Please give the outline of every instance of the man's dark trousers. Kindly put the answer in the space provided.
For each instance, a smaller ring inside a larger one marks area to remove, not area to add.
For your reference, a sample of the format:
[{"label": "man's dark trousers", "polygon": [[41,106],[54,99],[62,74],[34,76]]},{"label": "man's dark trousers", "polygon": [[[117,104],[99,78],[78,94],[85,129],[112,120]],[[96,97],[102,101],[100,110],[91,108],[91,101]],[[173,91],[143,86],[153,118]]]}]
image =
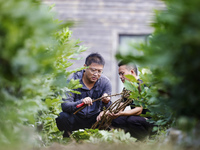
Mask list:
[{"label": "man's dark trousers", "polygon": [[91,127],[96,121],[96,116],[97,118],[98,114],[96,114],[92,116],[89,118],[85,117],[87,118],[82,118],[77,115],[66,113],[68,112],[61,112],[57,118],[56,117],[56,122],[57,126],[60,131],[65,131],[63,135],[63,137],[67,137],[69,136],[68,133],[73,133],[71,132],[79,129],[90,128],[91,128]]},{"label": "man's dark trousers", "polygon": [[144,117],[138,116],[121,116],[117,118],[112,121],[112,126],[117,128],[121,128],[125,130],[125,132],[129,132],[133,138],[134,137],[138,139],[138,140],[142,140],[148,135],[149,135],[150,132],[152,128],[152,125],[148,122],[147,121]]}]

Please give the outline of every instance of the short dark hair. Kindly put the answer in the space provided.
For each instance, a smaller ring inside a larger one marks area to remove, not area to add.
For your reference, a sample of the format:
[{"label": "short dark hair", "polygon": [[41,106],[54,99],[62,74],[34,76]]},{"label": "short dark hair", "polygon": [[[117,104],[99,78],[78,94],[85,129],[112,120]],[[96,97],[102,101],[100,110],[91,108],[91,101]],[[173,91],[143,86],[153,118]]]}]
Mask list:
[{"label": "short dark hair", "polygon": [[103,65],[104,67],[105,63],[105,60],[104,59],[100,54],[96,53],[90,53],[92,54],[88,55],[85,61],[85,64],[88,66],[92,64],[93,63],[98,63],[96,64]]},{"label": "short dark hair", "polygon": [[138,69],[136,65],[137,64],[133,64],[127,63],[127,62],[122,60],[122,62],[121,60],[118,64],[118,68],[119,67],[123,65],[126,65],[126,68],[129,70],[133,69],[137,77],[138,75]]}]

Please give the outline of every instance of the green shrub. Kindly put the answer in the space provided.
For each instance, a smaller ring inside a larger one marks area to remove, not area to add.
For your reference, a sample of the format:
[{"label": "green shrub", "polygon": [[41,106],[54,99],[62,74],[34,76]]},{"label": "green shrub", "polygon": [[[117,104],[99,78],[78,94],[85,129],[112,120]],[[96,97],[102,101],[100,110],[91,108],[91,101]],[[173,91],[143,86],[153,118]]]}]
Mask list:
[{"label": "green shrub", "polygon": [[137,140],[129,135],[131,134],[129,133],[125,133],[124,130],[119,130],[115,129],[108,131],[104,130],[92,129],[88,129],[82,130],[84,129],[80,129],[78,130],[73,132],[71,136],[71,138],[76,140],[76,142],[81,143],[81,142],[98,143],[113,143],[111,144],[118,143],[125,143],[129,144],[134,142]]},{"label": "green shrub", "polygon": [[[75,58],[81,52],[85,50],[84,46],[79,46],[80,41],[70,39],[71,32],[66,28],[60,31],[61,28],[67,24],[59,25],[57,20],[53,20],[51,14],[46,6],[40,4],[40,2],[35,0],[0,0],[0,70],[0,119],[0,141],[1,149],[28,149],[37,143],[36,139],[40,140],[38,136],[35,132],[35,119],[38,115],[38,112],[44,116],[43,112],[50,112],[50,117],[48,116],[45,121],[45,128],[51,124],[56,124],[50,119],[54,118],[58,111],[59,96],[72,87],[78,87],[79,85],[76,81],[72,81],[70,85],[65,85],[67,76],[74,71],[66,71],[66,68],[73,64],[68,61]],[[54,132],[55,129],[55,125],[50,130],[49,132]]]},{"label": "green shrub", "polygon": [[155,19],[152,24],[155,30],[153,34],[148,39],[148,44],[143,44],[140,48],[144,51],[144,56],[125,56],[122,54],[117,55],[118,58],[125,59],[129,62],[136,62],[142,67],[146,66],[152,70],[151,79],[151,89],[153,90],[152,97],[148,100],[155,105],[150,106],[153,117],[157,117],[157,123],[162,122],[163,124],[168,122],[170,124],[175,122],[183,117],[187,120],[186,122],[191,125],[183,125],[185,126],[184,130],[188,130],[192,128],[197,120],[199,120],[200,112],[198,107],[200,106],[200,93],[198,92],[200,89],[198,85],[200,68],[200,58],[199,60],[200,53],[199,49],[200,45],[200,22],[199,18],[200,14],[200,2],[195,0],[166,0],[166,8],[161,11],[156,11]]}]

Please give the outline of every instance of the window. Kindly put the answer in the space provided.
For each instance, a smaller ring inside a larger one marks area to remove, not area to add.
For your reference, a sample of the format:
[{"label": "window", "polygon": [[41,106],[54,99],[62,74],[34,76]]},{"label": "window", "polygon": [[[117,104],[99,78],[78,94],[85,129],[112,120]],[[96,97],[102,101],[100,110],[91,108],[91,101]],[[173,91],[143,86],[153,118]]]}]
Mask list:
[{"label": "window", "polygon": [[[147,43],[147,41],[149,34],[143,35],[126,35],[120,34],[119,37],[119,47],[118,52],[119,52],[123,55],[129,55],[127,54],[136,55],[140,55],[144,54],[140,51],[139,51],[134,47],[138,46],[136,45],[143,42]],[[118,75],[117,80],[118,86],[116,87],[118,87],[117,91],[119,94],[122,90],[123,88],[123,84],[120,80]]]}]

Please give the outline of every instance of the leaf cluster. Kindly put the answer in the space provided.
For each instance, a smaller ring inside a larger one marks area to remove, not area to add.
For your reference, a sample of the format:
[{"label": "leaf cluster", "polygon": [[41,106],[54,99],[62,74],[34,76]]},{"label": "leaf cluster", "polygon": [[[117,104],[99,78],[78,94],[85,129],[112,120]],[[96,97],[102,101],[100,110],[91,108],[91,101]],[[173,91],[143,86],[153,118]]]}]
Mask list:
[{"label": "leaf cluster", "polygon": [[80,129],[78,130],[73,132],[71,136],[71,138],[75,139],[78,143],[84,142],[97,143],[101,143],[105,142],[112,143],[131,143],[135,141],[136,139],[131,137],[129,133],[126,133],[122,130],[120,130],[114,129],[110,131],[95,129],[88,129],[82,130],[84,129]]},{"label": "leaf cluster", "polygon": [[[6,0],[8,1],[0,0],[0,72],[0,119],[0,144],[2,149],[29,149],[34,143],[33,137],[36,133],[34,131],[36,126],[40,125],[41,129],[49,139],[56,137],[58,137],[52,134],[58,131],[56,127],[54,119],[60,110],[61,95],[72,87],[78,88],[80,86],[77,81],[70,82],[68,86],[66,83],[66,78],[74,71],[67,70],[68,67],[73,64],[68,60],[81,59],[76,56],[87,49],[83,46],[80,46],[80,41],[71,39],[70,40],[71,32],[67,27],[61,29],[60,22],[53,19],[53,15],[46,6],[42,5],[39,1],[27,0]],[[36,124],[35,122],[36,117],[38,122]],[[62,135],[59,131],[58,135]]]},{"label": "leaf cluster", "polygon": [[[148,101],[151,111],[152,117],[156,119],[158,124],[164,124],[168,122],[169,124],[174,125],[182,129],[182,126],[185,126],[184,130],[190,130],[199,120],[200,112],[198,111],[200,104],[200,98],[198,82],[199,80],[200,62],[199,55],[200,39],[199,35],[200,31],[200,22],[199,20],[200,12],[199,8],[200,2],[195,0],[185,1],[187,0],[166,0],[166,8],[159,11],[155,11],[155,14],[152,26],[155,30],[152,35],[148,37],[148,43],[141,44],[139,48],[143,50],[143,56],[126,55],[118,54],[115,56],[119,59],[123,59],[129,62],[133,62],[138,64],[142,67],[146,67],[150,69],[152,73],[150,76],[148,83],[150,83],[151,97]],[[185,122],[183,124],[177,122]],[[181,121],[183,120],[189,120],[187,121]]]},{"label": "leaf cluster", "polygon": [[56,124],[55,119],[59,114],[62,110],[61,109],[62,98],[66,97],[66,93],[70,91],[79,94],[81,94],[77,91],[74,90],[83,86],[79,83],[79,80],[73,80],[73,79],[68,82],[67,81],[68,77],[73,73],[79,70],[83,70],[83,67],[75,69],[76,70],[68,70],[68,69],[73,63],[70,62],[70,60],[74,60],[79,59],[78,55],[86,50],[86,47],[79,45],[81,41],[77,40],[71,39],[72,32],[67,28],[63,28],[63,29],[58,31],[54,34],[55,38],[58,43],[57,44],[50,47],[51,50],[57,51],[57,54],[56,59],[54,63],[54,72],[50,74],[47,75],[47,81],[51,92],[45,97],[43,99],[47,108],[46,110],[42,110],[37,117],[38,122],[37,120],[36,126],[40,127],[42,126],[43,139],[45,144],[46,145],[47,145],[54,141],[60,142],[63,138],[62,136],[62,132],[59,131]]}]

